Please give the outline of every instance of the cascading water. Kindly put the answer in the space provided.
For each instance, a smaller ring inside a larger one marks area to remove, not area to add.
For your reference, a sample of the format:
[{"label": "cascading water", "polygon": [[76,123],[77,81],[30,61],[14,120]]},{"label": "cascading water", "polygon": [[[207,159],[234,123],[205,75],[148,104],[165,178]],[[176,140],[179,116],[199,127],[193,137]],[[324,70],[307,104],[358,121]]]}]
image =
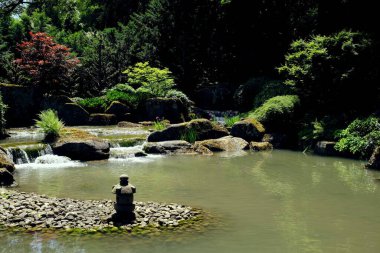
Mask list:
[{"label": "cascading water", "polygon": [[37,157],[44,156],[44,155],[53,154],[53,151],[50,145],[46,144],[38,144],[36,145],[30,145],[14,147],[7,148],[6,151],[8,155],[13,161],[16,164],[27,164],[35,161]]}]

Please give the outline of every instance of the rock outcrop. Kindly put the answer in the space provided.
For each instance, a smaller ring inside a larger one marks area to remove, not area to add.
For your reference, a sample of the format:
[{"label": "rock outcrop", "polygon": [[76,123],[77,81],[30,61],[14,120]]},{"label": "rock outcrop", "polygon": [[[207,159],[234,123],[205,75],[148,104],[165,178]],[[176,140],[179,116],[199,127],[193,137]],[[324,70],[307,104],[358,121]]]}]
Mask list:
[{"label": "rock outcrop", "polygon": [[265,131],[265,130],[262,124],[256,120],[248,118],[248,119],[243,120],[238,122],[233,125],[231,131],[231,135],[235,137],[239,137],[249,142],[254,141],[261,141],[264,135]]},{"label": "rock outcrop", "polygon": [[164,154],[168,155],[175,154],[196,154],[196,153],[191,144],[185,141],[181,140],[177,140],[173,141],[151,142],[146,143],[143,147],[144,152],[148,154]]},{"label": "rock outcrop", "polygon": [[166,129],[161,131],[157,131],[152,133],[148,136],[148,142],[156,142],[174,140],[178,140],[183,139],[184,135],[186,135],[191,132],[198,142],[199,141],[210,139],[215,139],[223,137],[229,135],[227,129],[220,125],[216,123],[210,121],[206,119],[197,119],[189,122],[182,123],[178,124],[174,124],[170,126]]},{"label": "rock outcrop", "polygon": [[87,161],[108,159],[110,155],[109,153],[111,145],[108,141],[98,138],[82,130],[71,128],[67,128],[64,132],[54,143],[50,143],[54,154],[61,156],[66,156],[73,160]]},{"label": "rock outcrop", "polygon": [[117,121],[121,121],[128,117],[130,112],[131,112],[131,108],[128,106],[122,103],[117,101],[113,101],[110,106],[106,109],[105,113],[108,114],[112,114],[116,116],[117,120]]},{"label": "rock outcrop", "polygon": [[0,147],[0,186],[11,186],[15,181],[12,173],[15,171],[15,166],[13,162],[8,156],[6,152],[3,148]]},{"label": "rock outcrop", "polygon": [[73,160],[89,161],[94,160],[103,160],[109,158],[110,144],[108,141],[100,140],[73,140],[69,141],[59,141],[53,144],[52,147],[54,154],[61,156],[65,156],[70,158]]},{"label": "rock outcrop", "polygon": [[197,150],[198,146],[202,146],[213,152],[226,151],[231,152],[245,150],[249,148],[249,143],[243,139],[236,137],[228,136],[216,139],[212,139],[201,141],[195,142],[194,146]]},{"label": "rock outcrop", "polygon": [[153,98],[149,99],[138,109],[140,116],[141,120],[153,121],[157,120],[157,118],[169,120],[170,122],[175,123],[184,122],[188,116],[188,108],[181,100],[173,98]]}]

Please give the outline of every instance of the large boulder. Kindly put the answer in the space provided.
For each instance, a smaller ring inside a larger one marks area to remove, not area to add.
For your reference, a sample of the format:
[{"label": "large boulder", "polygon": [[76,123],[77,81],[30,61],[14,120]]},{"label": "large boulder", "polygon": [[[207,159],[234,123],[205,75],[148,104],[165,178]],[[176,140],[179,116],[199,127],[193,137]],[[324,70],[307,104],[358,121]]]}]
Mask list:
[{"label": "large boulder", "polygon": [[380,147],[376,147],[369,161],[366,165],[367,168],[369,168],[373,169],[380,170]]},{"label": "large boulder", "polygon": [[151,142],[146,143],[143,147],[143,149],[146,153],[151,154],[194,154],[196,153],[193,148],[191,144],[185,141],[179,140],[175,141]]},{"label": "large boulder", "polygon": [[128,106],[120,102],[116,101],[113,101],[110,106],[106,109],[105,113],[107,114],[111,114],[115,115],[118,121],[124,120],[124,119],[128,117],[130,112],[131,112],[131,108]]},{"label": "large boulder", "polygon": [[128,121],[120,121],[122,122],[118,122],[117,126],[123,128],[138,128],[143,126],[142,124],[130,122]]},{"label": "large boulder", "polygon": [[243,120],[238,122],[233,125],[231,131],[231,135],[235,137],[239,137],[249,142],[254,141],[261,141],[264,135],[265,131],[265,130],[262,124],[256,120],[248,118],[248,119]]},{"label": "large boulder", "polygon": [[174,124],[170,126],[164,130],[151,133],[148,137],[148,142],[155,142],[175,140],[179,140],[183,138],[183,136],[190,132],[194,133],[196,140],[200,141],[210,139],[215,139],[223,137],[229,135],[227,129],[220,125],[216,123],[210,121],[206,119],[196,119],[189,122],[182,123],[178,124]]},{"label": "large boulder", "polygon": [[227,151],[231,152],[244,150],[249,148],[249,143],[243,139],[236,137],[228,136],[216,139],[212,139],[201,141],[195,142],[194,146],[196,147],[198,146],[202,146],[213,152],[223,151]]},{"label": "large boulder", "polygon": [[11,186],[15,181],[13,176],[8,170],[4,168],[0,168],[0,186]]},{"label": "large boulder", "polygon": [[0,168],[4,168],[8,170],[11,174],[12,173],[15,171],[15,166],[12,160],[8,157],[7,153],[4,149],[0,147]]},{"label": "large boulder", "polygon": [[188,109],[186,105],[180,100],[175,98],[151,98],[146,101],[141,107],[140,105],[138,112],[140,116],[140,120],[153,121],[157,120],[157,118],[169,120],[170,122],[175,123],[184,122],[188,116]]},{"label": "large boulder", "polygon": [[41,110],[53,109],[54,110],[58,112],[62,111],[64,108],[65,104],[71,103],[75,103],[68,97],[63,95],[59,95],[57,96],[46,96],[42,99],[41,104]]},{"label": "large boulder", "polygon": [[70,158],[73,160],[89,161],[94,160],[101,160],[108,159],[110,155],[109,153],[110,149],[110,144],[108,141],[97,139],[91,140],[66,140],[57,142],[52,145],[53,153],[60,156],[65,156]]},{"label": "large boulder", "polygon": [[40,101],[41,97],[37,91],[33,88],[19,85],[8,84],[4,84],[0,83],[0,91],[2,95],[3,101],[8,107],[5,116],[7,120],[7,127],[22,127],[34,125],[34,119],[36,118],[36,114],[40,111],[39,104],[37,101]]},{"label": "large boulder", "polygon": [[100,126],[112,125],[116,125],[117,123],[117,117],[113,114],[91,114],[89,118],[89,125]]}]

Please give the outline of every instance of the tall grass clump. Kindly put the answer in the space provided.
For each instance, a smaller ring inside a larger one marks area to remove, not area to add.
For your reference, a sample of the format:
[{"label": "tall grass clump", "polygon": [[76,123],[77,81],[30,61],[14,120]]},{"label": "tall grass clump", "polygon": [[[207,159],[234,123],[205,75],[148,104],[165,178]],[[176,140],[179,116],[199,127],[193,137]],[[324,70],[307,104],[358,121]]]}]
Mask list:
[{"label": "tall grass clump", "polygon": [[240,115],[236,115],[238,116],[228,117],[224,117],[225,126],[228,127],[232,127],[236,122],[240,121],[241,118]]},{"label": "tall grass clump", "polygon": [[36,124],[35,125],[40,128],[45,135],[45,140],[51,140],[60,136],[62,130],[64,126],[64,124],[58,117],[56,111],[52,110],[53,109],[50,109],[43,111],[39,114],[38,115],[39,119],[36,120]]},{"label": "tall grass clump", "polygon": [[181,134],[180,139],[186,141],[190,143],[195,143],[196,139],[197,141],[198,135],[196,129],[193,128],[189,128],[187,129]]}]

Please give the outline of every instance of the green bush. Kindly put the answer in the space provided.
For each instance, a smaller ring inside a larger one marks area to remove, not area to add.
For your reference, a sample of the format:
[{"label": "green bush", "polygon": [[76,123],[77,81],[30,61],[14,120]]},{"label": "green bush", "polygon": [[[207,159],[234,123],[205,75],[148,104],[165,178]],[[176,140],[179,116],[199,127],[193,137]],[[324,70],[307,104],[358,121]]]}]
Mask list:
[{"label": "green bush", "polygon": [[137,94],[136,96],[136,93],[128,93],[114,89],[111,89],[107,91],[105,96],[106,100],[108,103],[112,103],[114,101],[118,101],[136,107],[139,101]]},{"label": "green bush", "polygon": [[174,78],[173,80],[172,74],[169,69],[166,68],[162,69],[151,67],[148,62],[143,62],[145,63],[140,62],[130,67],[122,73],[127,74],[127,83],[136,89],[142,87],[146,88],[149,91],[156,96],[161,97],[165,97],[168,91],[172,89],[175,85]]},{"label": "green bush", "polygon": [[172,98],[179,99],[184,105],[188,105],[188,106],[192,104],[193,103],[188,97],[188,96],[181,91],[173,89],[172,89],[168,91],[165,96],[167,98]]},{"label": "green bush", "polygon": [[352,122],[347,128],[339,132],[337,136],[339,140],[335,147],[339,151],[344,152],[348,152],[356,156],[363,158],[369,158],[373,151],[375,147],[380,145],[380,119],[376,117],[369,117],[365,119],[357,119]]},{"label": "green bush", "polygon": [[290,87],[282,82],[274,80],[266,82],[261,88],[260,88],[258,93],[255,96],[253,100],[253,107],[254,109],[259,107],[271,98],[278,96],[289,95],[294,93]]},{"label": "green bush", "polygon": [[[285,75],[287,79],[285,83],[295,88],[297,94],[300,98],[304,105],[316,110],[330,112],[334,110],[338,112],[343,109],[352,108],[367,108],[366,104],[375,102],[376,91],[377,87],[371,79],[371,42],[364,34],[350,31],[344,31],[328,36],[314,36],[308,40],[301,39],[293,42],[285,59],[285,64],[279,68],[279,72]],[[354,104],[352,101],[358,101]]]},{"label": "green bush", "polygon": [[45,136],[46,139],[50,138],[54,138],[60,136],[60,134],[64,126],[64,123],[60,120],[59,119],[56,112],[50,109],[43,111],[39,114],[38,115],[39,119],[37,120],[36,121],[36,126],[40,128],[44,132]]},{"label": "green bush", "polygon": [[92,98],[88,98],[80,100],[77,103],[86,109],[90,111],[98,111],[96,112],[105,111],[103,110],[107,107],[107,103],[104,97],[94,97]]},{"label": "green bush", "polygon": [[264,126],[270,128],[268,129],[275,128],[286,127],[287,124],[291,123],[295,116],[296,110],[299,104],[299,100],[298,96],[294,95],[287,95],[281,96],[274,97],[268,100],[261,106],[253,111],[249,113],[248,117],[257,119],[259,121],[264,124]]}]

